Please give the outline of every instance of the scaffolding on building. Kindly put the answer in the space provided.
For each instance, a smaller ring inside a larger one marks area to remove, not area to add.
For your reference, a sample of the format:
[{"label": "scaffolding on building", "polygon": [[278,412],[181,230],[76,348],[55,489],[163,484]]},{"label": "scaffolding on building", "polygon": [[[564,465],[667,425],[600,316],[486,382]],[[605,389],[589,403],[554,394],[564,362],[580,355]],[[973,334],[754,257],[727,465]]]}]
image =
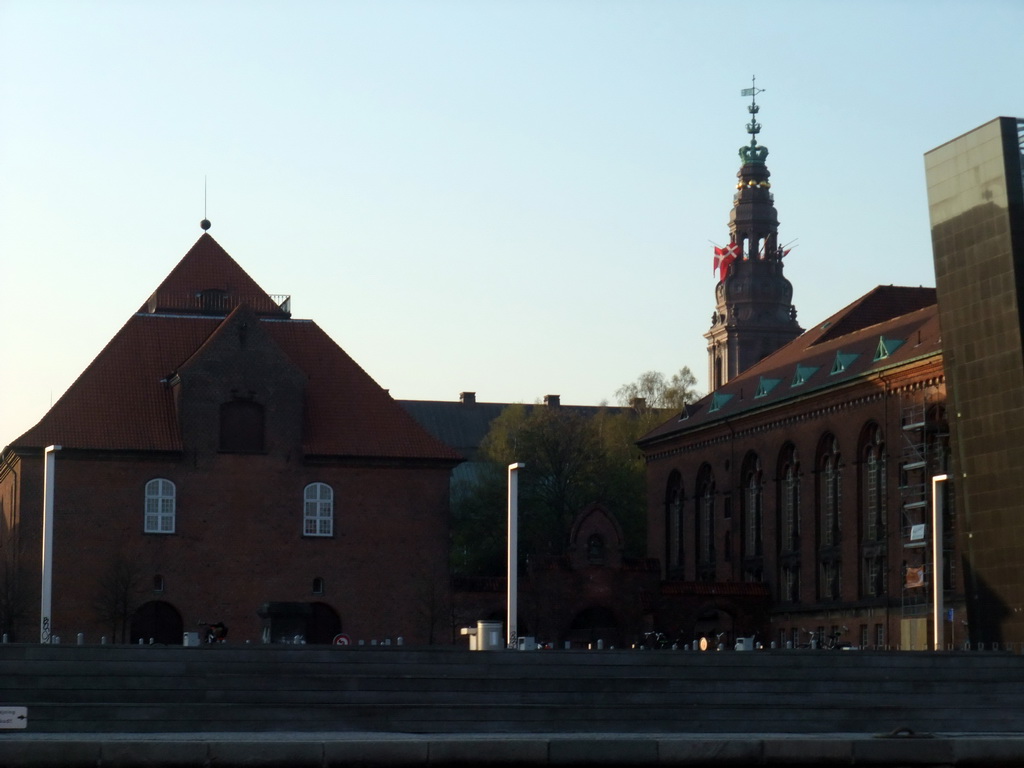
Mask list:
[{"label": "scaffolding on building", "polygon": [[903,618],[927,617],[929,608],[928,587],[929,580],[927,550],[930,507],[928,465],[927,414],[926,404],[921,400],[901,406],[901,442],[899,463],[901,524],[900,528],[903,551],[901,606]]},{"label": "scaffolding on building", "polygon": [[[913,639],[902,638],[901,647],[923,647],[927,644],[926,629],[933,603],[932,589],[935,583],[932,558],[932,520],[931,477],[946,472],[945,435],[941,433],[942,423],[939,409],[930,407],[929,399],[918,396],[913,400],[901,403],[901,447],[899,457],[901,535],[903,562],[903,574],[901,594],[901,608],[904,632],[911,635]],[[951,500],[947,500],[943,548],[946,592],[950,592],[954,574],[954,531]]]}]

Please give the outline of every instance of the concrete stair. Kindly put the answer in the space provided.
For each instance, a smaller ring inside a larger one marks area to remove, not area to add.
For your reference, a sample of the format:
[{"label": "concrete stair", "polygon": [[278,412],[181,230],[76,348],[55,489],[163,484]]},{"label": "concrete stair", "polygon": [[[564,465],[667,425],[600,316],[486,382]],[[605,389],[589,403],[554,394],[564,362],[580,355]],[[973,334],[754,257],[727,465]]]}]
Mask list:
[{"label": "concrete stair", "polygon": [[0,644],[0,705],[27,707],[29,733],[105,733],[326,732],[367,731],[422,734],[681,733],[870,733],[963,733],[1024,732],[1024,656],[988,651],[942,653],[802,650],[698,652],[674,651],[470,651],[448,648],[269,646],[53,646]]}]

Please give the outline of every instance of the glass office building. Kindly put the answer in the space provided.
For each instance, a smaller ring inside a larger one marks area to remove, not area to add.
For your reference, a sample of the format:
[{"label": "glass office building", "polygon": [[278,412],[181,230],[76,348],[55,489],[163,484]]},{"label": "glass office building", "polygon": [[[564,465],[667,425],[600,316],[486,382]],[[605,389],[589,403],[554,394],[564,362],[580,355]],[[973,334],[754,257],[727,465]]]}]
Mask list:
[{"label": "glass office building", "polygon": [[1024,118],[1000,117],[925,154],[932,239],[953,450],[952,490],[964,562],[953,564],[968,599],[968,632],[973,643],[1024,643]]}]

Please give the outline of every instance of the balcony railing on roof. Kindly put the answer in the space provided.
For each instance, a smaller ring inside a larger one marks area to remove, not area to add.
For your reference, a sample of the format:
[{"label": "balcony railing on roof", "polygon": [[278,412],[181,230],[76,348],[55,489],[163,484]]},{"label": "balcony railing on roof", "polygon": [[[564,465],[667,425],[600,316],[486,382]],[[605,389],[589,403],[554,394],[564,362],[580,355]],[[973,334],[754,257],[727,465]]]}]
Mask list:
[{"label": "balcony railing on roof", "polygon": [[250,306],[257,315],[291,317],[290,295],[272,294],[235,294],[229,291],[220,289],[210,289],[191,293],[178,293],[154,292],[142,310],[151,313],[178,313],[208,315],[226,315],[242,304]]}]

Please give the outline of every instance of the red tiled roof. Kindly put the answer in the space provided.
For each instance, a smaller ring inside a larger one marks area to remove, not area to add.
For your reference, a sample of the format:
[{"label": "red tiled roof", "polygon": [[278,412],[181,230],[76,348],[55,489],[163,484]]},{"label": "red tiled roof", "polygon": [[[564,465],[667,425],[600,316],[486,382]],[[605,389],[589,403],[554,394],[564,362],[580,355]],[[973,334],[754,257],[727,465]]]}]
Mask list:
[{"label": "red tiled roof", "polygon": [[[132,316],[39,423],[13,442],[13,447],[27,448],[58,444],[66,448],[112,450],[181,451],[182,446],[172,389],[164,382],[198,351],[226,321],[225,317],[144,310]],[[263,329],[308,379],[304,449],[309,455],[460,461],[458,454],[429,434],[314,322],[290,319],[285,312],[259,320]],[[209,235],[205,233],[160,287],[174,286],[175,295],[188,296],[215,278],[242,291],[241,295],[266,296]]]},{"label": "red tiled roof", "polygon": [[157,288],[140,310],[142,312],[204,312],[203,292],[212,291],[224,293],[220,300],[212,299],[215,310],[223,311],[245,303],[259,314],[287,316],[287,312],[280,308],[277,301],[260,287],[211,235],[205,232]]},{"label": "red tiled roof", "polygon": [[[676,415],[644,436],[639,442],[644,447],[667,437],[752,412],[893,368],[917,359],[941,354],[941,338],[935,288],[880,286],[820,323],[697,402],[687,406],[682,416]],[[890,348],[886,356],[876,359],[876,351],[884,338]]]}]

